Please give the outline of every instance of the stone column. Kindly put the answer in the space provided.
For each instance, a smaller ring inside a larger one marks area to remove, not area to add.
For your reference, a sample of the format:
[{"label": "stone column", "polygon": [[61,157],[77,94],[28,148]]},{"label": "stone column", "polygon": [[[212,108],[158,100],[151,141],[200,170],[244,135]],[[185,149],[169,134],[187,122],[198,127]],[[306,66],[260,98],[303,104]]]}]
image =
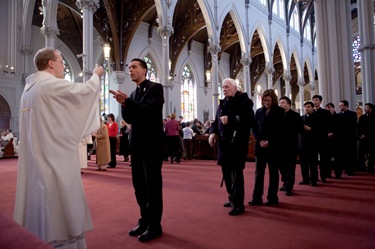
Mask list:
[{"label": "stone column", "polygon": [[169,40],[170,36],[174,33],[174,30],[172,26],[166,25],[168,26],[160,26],[157,30],[158,34],[161,36],[162,40],[162,73],[162,79],[161,81],[164,88],[164,96],[165,100],[164,109],[164,116],[165,116],[171,112],[173,110],[169,110],[169,89],[173,87],[173,78],[174,77],[170,78],[169,65],[169,58],[170,60],[169,51]]},{"label": "stone column", "polygon": [[[361,54],[361,61],[362,83],[362,103],[375,103],[375,89],[374,85],[375,81],[375,46],[374,23],[374,5],[372,0],[358,0],[358,19],[359,33],[361,45],[359,51]],[[354,110],[354,105],[352,105],[352,109]]]},{"label": "stone column", "polygon": [[83,82],[86,82],[91,77],[94,66],[93,49],[93,13],[100,7],[99,0],[77,0],[76,3],[77,7],[83,11],[83,51],[82,55],[83,65]]},{"label": "stone column", "polygon": [[303,112],[304,96],[304,86],[305,82],[303,76],[298,79],[299,92],[300,94],[299,98],[300,102],[300,113],[302,116]]},{"label": "stone column", "polygon": [[314,4],[316,16],[316,30],[317,38],[318,56],[319,94],[323,96],[323,104],[330,102],[338,104],[340,100],[344,99],[348,100],[351,106],[355,106],[356,100],[354,73],[352,54],[352,26],[350,0],[315,0]]},{"label": "stone column", "polygon": [[283,79],[285,82],[285,96],[289,97],[290,99],[291,97],[291,87],[290,82],[292,78],[292,77],[289,71],[285,71],[283,75]]},{"label": "stone column", "polygon": [[218,55],[221,50],[221,46],[217,44],[215,45],[211,45],[208,47],[208,51],[209,51],[212,57],[211,77],[211,82],[213,89],[213,115],[215,115],[214,112],[215,114],[219,101],[218,97],[219,95],[218,91],[219,79],[219,75],[218,66],[219,64],[218,59]]},{"label": "stone column", "polygon": [[267,75],[267,89],[273,89],[273,81],[272,79],[274,71],[275,71],[272,64],[268,63],[267,62],[265,68],[265,72]]},{"label": "stone column", "polygon": [[243,66],[244,83],[244,87],[243,91],[248,93],[250,98],[251,96],[251,90],[250,65],[252,61],[251,58],[244,53],[243,53],[240,61]]},{"label": "stone column", "polygon": [[45,36],[45,47],[54,48],[55,48],[55,40],[59,32],[57,25],[56,16],[57,18],[57,13],[58,1],[56,1],[42,0],[43,12],[43,20],[41,29],[41,33]]}]

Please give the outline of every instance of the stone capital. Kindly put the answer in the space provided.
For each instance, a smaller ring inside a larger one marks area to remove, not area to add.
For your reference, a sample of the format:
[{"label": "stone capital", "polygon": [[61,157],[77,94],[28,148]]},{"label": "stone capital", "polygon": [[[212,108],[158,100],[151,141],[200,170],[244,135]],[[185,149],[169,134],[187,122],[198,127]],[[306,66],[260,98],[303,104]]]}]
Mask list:
[{"label": "stone capital", "polygon": [[42,26],[41,28],[41,32],[45,37],[50,38],[57,38],[57,35],[59,35],[59,29],[48,26]]},{"label": "stone capital", "polygon": [[241,64],[245,67],[247,67],[251,64],[252,60],[252,59],[245,56],[243,56],[240,61]]},{"label": "stone capital", "polygon": [[290,73],[290,72],[285,71],[283,75],[283,79],[284,81],[289,82],[291,81],[292,77]]},{"label": "stone capital", "polygon": [[217,44],[218,45],[212,45],[208,46],[208,50],[211,54],[213,56],[217,56],[220,51],[221,53],[221,46]]},{"label": "stone capital", "polygon": [[168,25],[169,26],[161,26],[157,28],[157,33],[164,39],[169,39],[170,36],[174,33],[174,29],[173,27]]},{"label": "stone capital", "polygon": [[86,8],[87,9],[88,9],[94,13],[99,8],[100,8],[99,0],[77,0],[76,2],[76,6],[80,9],[82,10]]},{"label": "stone capital", "polygon": [[305,85],[305,81],[303,77],[301,77],[297,80],[299,81],[297,82],[299,86],[303,87]]},{"label": "stone capital", "polygon": [[275,71],[273,67],[274,66],[269,63],[266,63],[265,70],[266,74],[268,75],[272,75]]}]

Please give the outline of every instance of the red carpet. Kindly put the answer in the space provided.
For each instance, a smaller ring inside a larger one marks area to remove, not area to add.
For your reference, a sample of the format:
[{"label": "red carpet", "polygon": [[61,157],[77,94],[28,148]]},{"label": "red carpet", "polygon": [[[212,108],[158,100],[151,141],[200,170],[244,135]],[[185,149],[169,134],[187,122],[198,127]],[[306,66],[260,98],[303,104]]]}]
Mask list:
[{"label": "red carpet", "polygon": [[[261,206],[257,207],[246,206],[245,214],[235,217],[227,215],[229,209],[222,206],[226,199],[225,189],[219,187],[221,179],[221,171],[214,161],[204,161],[198,160],[184,161],[180,164],[163,163],[164,187],[164,208],[163,225],[164,235],[154,241],[143,244],[136,239],[127,235],[127,231],[136,224],[139,214],[132,187],[129,163],[119,162],[117,168],[102,172],[95,171],[95,161],[92,160],[82,176],[94,224],[94,230],[86,234],[89,249],[157,248],[168,249],[184,248],[189,249],[253,248],[301,249],[375,249],[375,174],[361,173],[341,180],[329,179],[328,183],[316,187],[296,185],[294,195],[289,197],[279,192],[280,204],[276,207]],[[17,159],[1,159],[0,164],[0,213],[7,217],[12,218],[14,205]],[[248,162],[245,171],[246,201],[250,200],[254,182],[254,163]],[[298,166],[296,180],[300,181],[300,171]],[[269,181],[266,176],[266,189]]]}]

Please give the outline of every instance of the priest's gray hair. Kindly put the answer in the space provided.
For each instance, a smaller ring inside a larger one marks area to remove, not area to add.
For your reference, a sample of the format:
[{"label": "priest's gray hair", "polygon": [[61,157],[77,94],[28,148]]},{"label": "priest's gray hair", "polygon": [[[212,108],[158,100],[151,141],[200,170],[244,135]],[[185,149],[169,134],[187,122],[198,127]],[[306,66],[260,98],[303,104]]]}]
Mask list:
[{"label": "priest's gray hair", "polygon": [[237,83],[234,79],[230,78],[227,78],[223,80],[223,84],[226,82],[230,83],[233,87],[234,85],[237,91],[238,90],[238,86],[239,87]]}]

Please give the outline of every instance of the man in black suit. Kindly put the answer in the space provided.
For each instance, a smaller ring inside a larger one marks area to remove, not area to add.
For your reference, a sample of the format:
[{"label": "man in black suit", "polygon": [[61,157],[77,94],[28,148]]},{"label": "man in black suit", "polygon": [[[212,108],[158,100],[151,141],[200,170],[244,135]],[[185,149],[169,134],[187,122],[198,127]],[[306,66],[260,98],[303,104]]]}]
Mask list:
[{"label": "man in black suit", "polygon": [[299,135],[303,130],[304,128],[301,116],[290,108],[292,103],[290,98],[284,96],[279,99],[279,106],[285,110],[286,128],[285,132],[287,138],[284,144],[286,148],[285,162],[283,164],[280,168],[281,179],[284,184],[280,190],[285,191],[286,195],[291,195],[295,181],[295,173],[298,150]]},{"label": "man in black suit", "polygon": [[341,178],[342,170],[345,169],[348,176],[353,175],[356,162],[357,150],[357,117],[356,112],[348,110],[349,105],[348,101],[342,100],[339,104],[340,113],[338,113],[338,119],[335,136],[337,143],[337,162],[335,166],[335,174],[336,178]]},{"label": "man in black suit", "polygon": [[305,115],[302,116],[304,127],[304,131],[301,133],[299,147],[300,145],[300,165],[301,167],[302,181],[298,184],[303,185],[311,184],[313,186],[317,186],[318,176],[318,138],[316,132],[317,117],[314,111],[314,104],[311,102],[305,102],[304,107]]},{"label": "man in black suit", "polygon": [[360,140],[359,147],[358,157],[360,158],[358,164],[360,172],[361,171],[366,169],[366,155],[368,159],[367,170],[369,172],[373,172],[374,168],[374,163],[375,132],[375,115],[373,112],[373,104],[367,102],[364,106],[365,113],[359,118],[358,125],[358,136]]},{"label": "man in black suit", "polygon": [[326,183],[326,178],[330,176],[329,167],[330,169],[330,155],[328,145],[329,138],[334,134],[332,132],[331,115],[329,111],[321,108],[322,96],[318,95],[315,95],[311,98],[314,105],[316,117],[316,129],[315,133],[318,137],[319,143],[317,147],[320,160],[319,161],[320,177],[322,183]]},{"label": "man in black suit", "polygon": [[248,149],[248,143],[250,131],[254,124],[254,120],[253,103],[246,93],[239,91],[235,80],[228,78],[223,81],[223,91],[225,98],[221,100],[217,110],[215,120],[209,130],[209,143],[212,147],[217,140],[218,142],[218,158],[217,162],[222,168],[223,177],[228,195],[229,201],[223,206],[232,208],[228,215],[238,215],[244,212],[244,178],[243,171],[247,157]]},{"label": "man in black suit", "polygon": [[139,205],[141,217],[138,222],[137,226],[129,231],[129,236],[137,236],[142,243],[156,238],[162,235],[162,231],[161,222],[163,206],[162,193],[162,180],[163,142],[163,135],[162,110],[164,102],[163,91],[162,85],[146,79],[147,69],[147,64],[142,60],[137,58],[132,60],[129,66],[129,72],[132,79],[137,85],[137,89],[131,93],[129,97],[121,91],[110,91],[121,105],[123,119],[132,126],[130,141],[132,176],[133,184],[138,205]]}]

